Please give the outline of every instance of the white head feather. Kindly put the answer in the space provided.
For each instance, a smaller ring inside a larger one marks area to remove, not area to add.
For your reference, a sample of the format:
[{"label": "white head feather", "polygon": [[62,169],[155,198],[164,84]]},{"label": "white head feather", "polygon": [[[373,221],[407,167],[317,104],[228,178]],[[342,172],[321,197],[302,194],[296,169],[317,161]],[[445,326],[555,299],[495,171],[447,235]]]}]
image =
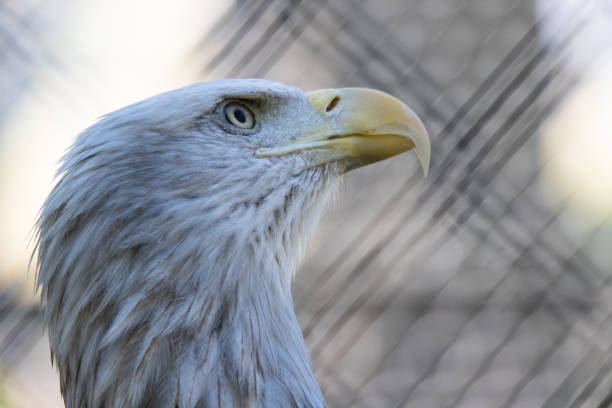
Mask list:
[{"label": "white head feather", "polygon": [[[109,114],[80,135],[62,161],[59,181],[44,204],[37,226],[38,277],[53,357],[60,372],[61,387],[67,407],[175,406],[180,407],[213,406],[262,407],[325,406],[315,379],[293,309],[290,285],[301,251],[329,198],[338,175],[354,166],[342,160],[309,167],[309,151],[270,157],[254,157],[257,148],[274,147],[299,137],[302,129],[323,120],[301,90],[262,80],[226,80],[195,85],[159,95]],[[238,129],[228,124],[220,107],[226,100],[240,100],[251,106],[257,120],[254,129]]]}]

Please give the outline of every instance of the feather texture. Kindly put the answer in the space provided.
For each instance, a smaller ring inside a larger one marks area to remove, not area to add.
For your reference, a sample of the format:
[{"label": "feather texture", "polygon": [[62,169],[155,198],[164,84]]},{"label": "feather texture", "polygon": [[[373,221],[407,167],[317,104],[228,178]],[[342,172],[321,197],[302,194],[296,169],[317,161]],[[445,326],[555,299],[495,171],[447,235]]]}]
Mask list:
[{"label": "feather texture", "polygon": [[[254,159],[253,149],[294,137],[304,123],[314,120],[301,90],[261,80],[225,80],[194,85],[154,97],[110,114],[79,135],[63,159],[57,183],[43,207],[37,225],[37,277],[54,360],[60,373],[61,389],[67,407],[184,407],[219,406],[258,407],[325,406],[315,379],[293,309],[290,287],[291,279],[306,242],[335,189],[339,164],[330,164],[304,170],[302,154],[273,159]],[[221,125],[217,108],[220,102],[231,98],[251,101],[259,108],[258,129],[250,133],[230,132]]]}]

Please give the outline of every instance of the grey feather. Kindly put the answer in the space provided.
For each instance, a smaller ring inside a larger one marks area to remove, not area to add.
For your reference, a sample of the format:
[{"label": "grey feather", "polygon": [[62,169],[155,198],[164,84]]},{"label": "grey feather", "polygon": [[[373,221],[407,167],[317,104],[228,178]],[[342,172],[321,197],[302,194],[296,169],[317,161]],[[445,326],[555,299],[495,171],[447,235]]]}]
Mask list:
[{"label": "grey feather", "polygon": [[[63,159],[57,183],[43,207],[37,226],[37,277],[54,360],[60,373],[61,388],[67,407],[208,406],[262,407],[325,406],[316,382],[293,309],[290,284],[304,245],[335,189],[339,163],[304,170],[301,155],[254,159],[253,149],[294,138],[302,124],[318,119],[311,115],[301,90],[261,80],[225,80],[194,85],[163,94],[111,113],[79,135]],[[221,100],[231,98],[250,99],[264,107],[257,131],[243,134],[224,130],[216,108]]]}]

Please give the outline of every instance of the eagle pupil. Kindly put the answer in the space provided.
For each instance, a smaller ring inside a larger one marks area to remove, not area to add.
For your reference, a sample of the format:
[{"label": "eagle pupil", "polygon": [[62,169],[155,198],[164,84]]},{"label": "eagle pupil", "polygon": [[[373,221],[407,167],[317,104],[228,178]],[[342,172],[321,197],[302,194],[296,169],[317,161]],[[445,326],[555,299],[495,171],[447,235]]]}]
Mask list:
[{"label": "eagle pupil", "polygon": [[234,116],[237,121],[241,123],[245,123],[247,119],[244,111],[237,109],[234,112]]}]

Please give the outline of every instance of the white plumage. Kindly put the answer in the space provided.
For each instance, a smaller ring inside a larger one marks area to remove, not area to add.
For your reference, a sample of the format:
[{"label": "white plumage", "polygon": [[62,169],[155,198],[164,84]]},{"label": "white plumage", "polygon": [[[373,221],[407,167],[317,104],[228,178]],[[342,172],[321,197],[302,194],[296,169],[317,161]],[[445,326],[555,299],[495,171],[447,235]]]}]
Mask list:
[{"label": "white plumage", "polygon": [[[339,176],[348,170],[415,147],[425,167],[429,160],[429,146],[425,131],[412,112],[388,95],[368,90],[325,90],[307,94],[297,89],[261,80],[225,80],[199,84],[162,94],[111,113],[81,134],[64,158],[57,183],[44,205],[37,226],[38,282],[52,353],[60,374],[62,392],[67,407],[209,407],[220,406],[253,407],[325,406],[315,379],[293,309],[290,284],[304,245],[332,193]],[[376,120],[397,107],[404,131],[392,119]],[[360,95],[384,106],[382,114],[358,100]]]}]

